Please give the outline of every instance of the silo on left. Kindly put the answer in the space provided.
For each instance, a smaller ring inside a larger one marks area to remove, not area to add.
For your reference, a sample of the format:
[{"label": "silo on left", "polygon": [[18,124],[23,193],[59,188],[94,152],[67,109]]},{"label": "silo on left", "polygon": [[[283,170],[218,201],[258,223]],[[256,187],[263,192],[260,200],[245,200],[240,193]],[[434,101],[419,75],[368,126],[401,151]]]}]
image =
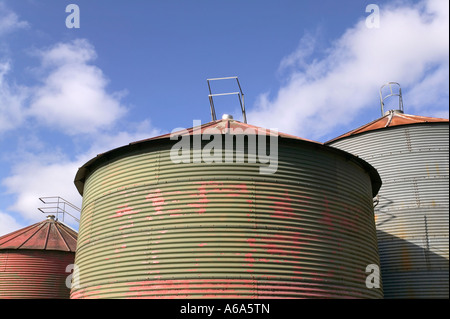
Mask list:
[{"label": "silo on left", "polygon": [[66,225],[56,220],[53,215],[49,215],[45,220],[0,237],[0,299],[68,299],[70,295],[70,287],[66,283],[70,274],[70,270],[74,262],[77,238],[77,232]]}]

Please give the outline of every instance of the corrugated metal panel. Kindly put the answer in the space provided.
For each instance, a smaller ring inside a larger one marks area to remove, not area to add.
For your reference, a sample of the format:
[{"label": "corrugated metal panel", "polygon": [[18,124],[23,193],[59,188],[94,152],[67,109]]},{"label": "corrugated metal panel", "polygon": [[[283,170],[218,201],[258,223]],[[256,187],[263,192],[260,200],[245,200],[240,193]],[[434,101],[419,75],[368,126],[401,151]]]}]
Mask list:
[{"label": "corrugated metal panel", "polygon": [[76,261],[80,271],[80,287],[72,290],[71,298],[307,298],[382,298],[382,289],[368,289],[365,284],[367,264],[379,264],[373,210],[371,177],[359,164],[334,152],[307,142],[280,140],[278,172],[272,175],[259,175],[259,164],[173,164],[168,154],[174,141],[167,141],[159,145],[143,145],[140,150],[110,159],[91,173],[85,182]]},{"label": "corrugated metal panel", "polygon": [[448,298],[449,225],[449,122],[402,126],[374,131],[334,141],[331,145],[360,156],[376,167],[384,182],[379,193],[380,201],[375,211],[385,298]]},{"label": "corrugated metal panel", "polygon": [[70,274],[65,272],[67,266],[74,263],[74,253],[68,252],[37,250],[0,250],[0,299],[68,299],[70,295],[70,289],[66,287],[66,279]]}]

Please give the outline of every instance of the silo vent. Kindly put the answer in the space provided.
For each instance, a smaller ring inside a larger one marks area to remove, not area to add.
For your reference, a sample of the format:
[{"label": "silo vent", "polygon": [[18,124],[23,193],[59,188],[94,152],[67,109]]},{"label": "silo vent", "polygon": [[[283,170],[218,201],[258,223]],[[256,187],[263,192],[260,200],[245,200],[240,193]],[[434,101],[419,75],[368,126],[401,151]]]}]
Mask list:
[{"label": "silo vent", "polygon": [[233,116],[229,114],[223,114],[222,116],[222,120],[232,120],[233,118]]}]

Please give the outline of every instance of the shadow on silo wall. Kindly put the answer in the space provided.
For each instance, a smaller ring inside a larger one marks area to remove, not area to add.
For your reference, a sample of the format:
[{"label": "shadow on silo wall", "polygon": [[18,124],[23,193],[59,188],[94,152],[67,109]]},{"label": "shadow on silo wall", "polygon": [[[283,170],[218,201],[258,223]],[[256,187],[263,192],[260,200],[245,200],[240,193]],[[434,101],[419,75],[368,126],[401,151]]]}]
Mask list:
[{"label": "shadow on silo wall", "polygon": [[432,298],[434,299],[449,298],[449,260],[426,247],[422,247],[404,239],[392,235],[380,230],[377,230],[378,243],[379,247],[381,272],[384,294],[384,299],[419,299]]}]

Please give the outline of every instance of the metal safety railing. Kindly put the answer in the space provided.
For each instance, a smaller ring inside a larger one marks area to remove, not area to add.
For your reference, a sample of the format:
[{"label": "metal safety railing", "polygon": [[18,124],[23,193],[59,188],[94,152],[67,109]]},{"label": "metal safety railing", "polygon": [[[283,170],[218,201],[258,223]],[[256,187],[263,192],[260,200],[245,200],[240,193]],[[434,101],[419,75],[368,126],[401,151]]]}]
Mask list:
[{"label": "metal safety railing", "polygon": [[[245,107],[244,98],[244,94],[243,92],[237,76],[236,76],[231,77],[213,78],[207,79],[208,88],[210,94],[208,95],[210,103],[212,121],[216,121],[217,120],[214,103],[213,98],[213,97],[217,96],[234,95],[238,95],[242,113],[244,123],[247,123]],[[210,81],[223,80],[228,80],[231,79],[235,79],[239,88],[239,91],[237,92],[219,93],[213,94],[211,88]]]},{"label": "metal safety railing", "polygon": [[62,221],[65,222],[65,215],[68,215],[74,219],[79,224],[80,220],[67,210],[72,210],[81,213],[81,209],[76,206],[63,198],[58,196],[50,196],[48,197],[40,197],[39,200],[48,206],[38,208],[38,210],[45,214],[54,214],[57,220],[59,219],[59,215],[62,215]]},{"label": "metal safety railing", "polygon": [[[403,114],[403,106],[402,93],[401,88],[399,83],[395,82],[388,82],[381,86],[379,94],[380,92],[381,113],[383,117],[386,114],[384,109],[385,107],[385,100],[393,96],[398,96],[399,98],[399,103],[398,110],[402,112]],[[385,96],[383,96],[383,88],[386,88],[384,87],[389,87],[389,94]],[[394,85],[398,86],[398,91],[394,92],[392,88],[393,84]]]}]

